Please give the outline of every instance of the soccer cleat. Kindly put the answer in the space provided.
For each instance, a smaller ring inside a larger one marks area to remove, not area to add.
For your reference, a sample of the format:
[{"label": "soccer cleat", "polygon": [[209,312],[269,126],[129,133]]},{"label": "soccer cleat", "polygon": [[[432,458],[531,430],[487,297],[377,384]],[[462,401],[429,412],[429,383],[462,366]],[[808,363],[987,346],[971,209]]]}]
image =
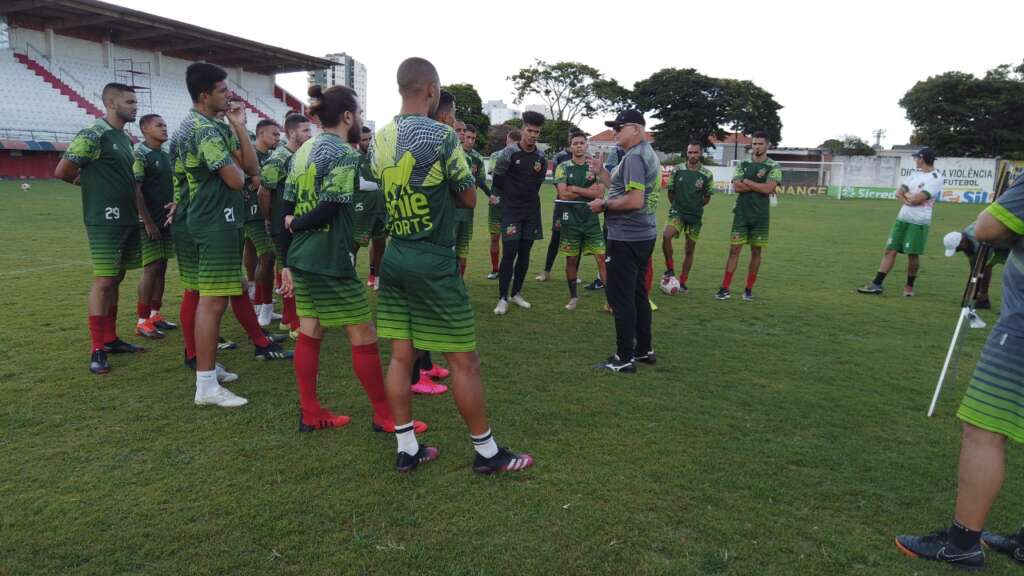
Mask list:
[{"label": "soccer cleat", "polygon": [[118,338],[108,343],[104,344],[104,352],[111,354],[138,353],[145,351],[145,348],[140,346],[133,345]]},{"label": "soccer cleat", "polygon": [[903,296],[906,297],[913,297],[914,295],[914,288],[908,285],[904,287],[903,292]]},{"label": "soccer cleat", "polygon": [[272,341],[268,346],[265,347],[255,346],[254,358],[261,360],[287,360],[293,358],[293,352],[285,350],[278,344]]},{"label": "soccer cleat", "polygon": [[429,370],[420,370],[421,376],[425,374],[427,376],[433,379],[442,380],[450,376],[450,370],[446,369],[435,363]]},{"label": "soccer cleat", "polygon": [[625,373],[632,374],[637,372],[635,362],[631,361],[622,361],[619,356],[616,354],[607,359],[605,362],[594,365],[595,368],[606,370],[617,373]]},{"label": "soccer cleat", "polygon": [[910,557],[942,562],[965,568],[974,569],[983,568],[985,559],[983,550],[980,543],[967,550],[960,549],[951,542],[946,529],[942,529],[925,536],[899,535],[895,537],[895,544],[902,553]]},{"label": "soccer cleat", "polygon": [[517,454],[502,446],[492,458],[484,458],[478,453],[475,454],[473,469],[477,474],[491,474],[509,472],[517,472],[522,471],[530,467],[534,464],[534,458],[529,454]]},{"label": "soccer cleat", "polygon": [[367,287],[370,288],[374,288],[374,287],[376,283],[376,276],[372,274],[368,276],[367,283]]},{"label": "soccer cleat", "polygon": [[240,378],[237,374],[230,372],[220,363],[216,363],[215,367],[217,380],[221,384],[231,383],[236,381]]},{"label": "soccer cleat", "polygon": [[649,298],[649,302],[650,308],[652,312],[658,310],[658,306]]},{"label": "soccer cleat", "polygon": [[274,334],[265,329],[264,328],[263,333],[271,342],[276,343],[282,343],[288,340],[288,334]]},{"label": "soccer cleat", "polygon": [[539,282],[543,282],[548,280],[549,276],[549,272],[545,270],[535,277],[535,280]]},{"label": "soccer cleat", "polygon": [[688,294],[688,288],[686,284],[681,280],[679,282],[679,294],[685,295]]},{"label": "soccer cleat", "polygon": [[498,272],[493,271],[485,277],[489,280],[494,280],[498,278]]},{"label": "soccer cleat", "polygon": [[576,298],[570,298],[569,302],[565,305],[565,309],[572,311],[577,309],[577,305],[578,299]]},{"label": "soccer cleat", "polygon": [[[372,431],[380,433],[395,433],[395,426],[393,420],[378,422],[375,416],[372,422]],[[414,420],[413,422],[414,432],[417,434],[421,434],[427,431],[429,427],[425,422]]]},{"label": "soccer cleat", "polygon": [[589,290],[597,290],[604,289],[604,283],[599,279],[601,278],[596,278],[593,282],[585,286],[584,289]]},{"label": "soccer cleat", "polygon": [[102,350],[97,350],[92,353],[91,357],[89,371],[94,374],[106,374],[110,372],[110,368],[107,357],[107,353]]},{"label": "soccer cleat", "polygon": [[229,390],[219,385],[214,390],[204,393],[202,393],[197,389],[194,401],[196,405],[214,405],[219,407],[228,408],[241,407],[249,402],[244,398],[234,394]]},{"label": "soccer cleat", "polygon": [[439,455],[438,449],[424,444],[420,444],[419,449],[415,455],[411,455],[404,452],[398,452],[396,460],[396,470],[399,472],[409,472],[415,469],[418,465],[427,463],[437,459]]},{"label": "soccer cleat", "polygon": [[870,282],[862,287],[858,287],[857,290],[859,293],[866,294],[878,295],[883,293],[883,287],[873,282]]},{"label": "soccer cleat", "polygon": [[303,414],[301,410],[298,427],[298,432],[311,432],[331,428],[338,428],[343,427],[350,423],[351,419],[349,416],[341,415],[336,415],[325,409],[321,409],[319,413],[308,417]]},{"label": "soccer cleat", "polygon": [[190,369],[194,371],[197,369],[197,361],[196,357],[189,358],[186,353],[184,356],[184,362],[185,367]]},{"label": "soccer cleat", "polygon": [[157,328],[151,319],[149,319],[139,324],[136,325],[136,333],[138,336],[150,339],[161,339],[165,337],[165,334]]},{"label": "soccer cleat", "polygon": [[164,331],[177,329],[179,327],[177,325],[166,320],[161,314],[157,313],[149,319],[157,329]]},{"label": "soccer cleat", "polygon": [[508,302],[503,298],[498,300],[498,302],[494,310],[494,315],[505,315],[508,310]]},{"label": "soccer cleat", "polygon": [[410,389],[414,394],[418,394],[431,396],[444,394],[448,390],[447,386],[433,382],[430,377],[421,374],[420,380],[413,384]]},{"label": "soccer cleat", "polygon": [[634,353],[634,362],[638,362],[647,364],[652,365],[656,365],[656,356],[655,351],[651,350],[646,352],[638,352]]},{"label": "soccer cleat", "polygon": [[512,296],[511,301],[515,304],[521,308],[526,309],[531,309],[531,304],[523,298],[521,294],[516,294]]},{"label": "soccer cleat", "polygon": [[743,296],[743,300],[747,302],[750,302],[755,300],[755,298],[753,294],[751,289],[745,289]]},{"label": "soccer cleat", "polygon": [[238,344],[235,342],[227,340],[219,336],[217,350],[234,350],[238,348]]},{"label": "soccer cleat", "polygon": [[731,293],[729,289],[722,287],[714,296],[716,300],[727,300],[731,298]]},{"label": "soccer cleat", "polygon": [[986,531],[981,533],[981,541],[984,546],[1001,553],[1008,555],[1018,563],[1024,564],[1024,530],[1015,534],[1000,534]]}]

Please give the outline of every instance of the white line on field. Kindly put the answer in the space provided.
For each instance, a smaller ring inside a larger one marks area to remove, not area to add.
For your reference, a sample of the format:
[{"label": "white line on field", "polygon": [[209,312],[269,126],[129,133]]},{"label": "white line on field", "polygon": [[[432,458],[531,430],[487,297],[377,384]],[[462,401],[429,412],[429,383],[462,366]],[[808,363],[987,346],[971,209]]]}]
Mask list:
[{"label": "white line on field", "polygon": [[84,261],[69,261],[60,264],[15,270],[4,272],[0,272],[0,277],[7,277],[33,273],[43,271],[54,269],[77,266],[90,265],[90,262]]}]

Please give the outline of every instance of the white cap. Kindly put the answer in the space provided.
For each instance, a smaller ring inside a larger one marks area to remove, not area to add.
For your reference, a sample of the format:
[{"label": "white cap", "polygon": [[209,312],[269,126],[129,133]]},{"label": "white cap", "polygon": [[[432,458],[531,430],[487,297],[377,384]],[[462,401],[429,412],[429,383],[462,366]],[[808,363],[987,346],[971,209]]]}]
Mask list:
[{"label": "white cap", "polygon": [[943,241],[945,248],[945,256],[950,257],[956,253],[962,239],[963,235],[960,231],[954,231],[945,235]]}]

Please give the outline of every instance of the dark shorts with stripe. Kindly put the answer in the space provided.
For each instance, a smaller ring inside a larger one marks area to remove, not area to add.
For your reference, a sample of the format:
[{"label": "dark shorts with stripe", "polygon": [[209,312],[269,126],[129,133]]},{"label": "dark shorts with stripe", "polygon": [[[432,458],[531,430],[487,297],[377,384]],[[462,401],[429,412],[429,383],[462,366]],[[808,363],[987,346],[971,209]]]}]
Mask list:
[{"label": "dark shorts with stripe", "polygon": [[226,297],[242,295],[241,277],[242,271],[243,230],[239,228],[193,232],[192,236],[197,247],[198,259],[197,285],[201,296],[217,296]]},{"label": "dark shorts with stripe", "polygon": [[543,238],[543,234],[541,222],[541,218],[539,210],[533,211],[511,211],[504,209],[502,216],[502,227],[501,231],[503,240],[518,240],[524,238],[530,240],[538,240]]},{"label": "dark shorts with stripe", "polygon": [[393,239],[388,245],[381,264],[377,316],[378,336],[385,339],[411,340],[417,349],[435,352],[468,352],[476,349],[474,316],[467,290],[460,275],[454,250],[425,242]]},{"label": "dark shorts with stripe", "polygon": [[141,246],[138,226],[85,225],[87,233],[94,276],[99,277],[115,277],[120,275],[122,271],[137,268],[141,265]]},{"label": "dark shorts with stripe", "polygon": [[301,318],[317,318],[322,327],[332,327],[362,324],[372,321],[365,289],[358,277],[341,278],[304,271],[292,268],[297,316]]},{"label": "dark shorts with stripe", "polygon": [[998,323],[989,336],[972,376],[967,390],[957,414],[961,420],[976,427],[1005,436],[1019,443],[1024,442],[1024,336],[1011,334],[1001,329]]}]

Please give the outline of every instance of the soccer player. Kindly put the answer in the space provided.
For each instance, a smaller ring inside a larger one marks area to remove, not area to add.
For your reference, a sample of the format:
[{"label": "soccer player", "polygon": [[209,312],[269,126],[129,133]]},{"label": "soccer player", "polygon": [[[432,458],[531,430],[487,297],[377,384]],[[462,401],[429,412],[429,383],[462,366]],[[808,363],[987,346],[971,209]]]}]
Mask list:
[{"label": "soccer player", "polygon": [[750,244],[750,259],[745,289],[743,297],[744,301],[754,301],[753,289],[762,259],[762,250],[768,244],[770,216],[770,197],[782,182],[782,172],[779,164],[767,156],[769,136],[766,132],[758,131],[751,136],[751,159],[742,161],[735,170],[732,184],[737,196],[731,233],[731,246],[721,287],[714,297],[719,300],[725,300],[731,297],[730,287],[743,245]]},{"label": "soccer player", "polygon": [[380,337],[392,340],[391,362],[387,373],[388,396],[396,426],[397,450],[396,469],[403,473],[438,457],[438,449],[417,443],[411,412],[409,377],[416,348],[444,353],[452,370],[454,400],[468,426],[476,454],[472,469],[479,473],[519,471],[533,465],[533,457],[497,447],[489,427],[476,349],[473,310],[454,253],[454,210],[457,204],[471,208],[476,204],[474,181],[453,129],[429,118],[439,105],[440,81],[434,65],[421,58],[409,58],[399,66],[397,77],[402,103],[401,114],[377,133],[371,146],[370,159],[374,175],[381,183],[388,212],[389,231],[392,237],[382,262],[378,327]]},{"label": "soccer player", "polygon": [[[291,169],[299,174],[296,186],[288,188],[284,201],[285,227],[294,235],[285,241],[282,292],[295,296],[300,326],[294,364],[300,399],[299,432],[346,426],[351,421],[348,416],[334,414],[322,407],[316,396],[321,340],[329,327],[343,327],[351,344],[353,368],[373,406],[373,426],[374,430],[394,432],[394,424],[389,410],[375,330],[371,321],[366,293],[356,273],[351,252],[354,215],[352,206],[362,156],[349,144],[359,140],[361,124],[359,106],[355,92],[348,87],[336,86],[324,91],[318,84],[309,88],[310,114],[319,117],[323,130],[314,140],[308,156],[302,164],[295,163]],[[418,431],[426,431],[426,424],[416,422]]]},{"label": "soccer player", "polygon": [[[534,279],[542,282],[548,279],[557,255],[560,250],[561,229],[563,220],[564,206],[556,202],[553,208],[553,217],[552,221],[551,236],[548,247],[543,271]],[[571,152],[568,148],[562,150],[555,155],[553,161],[553,166],[557,168],[561,164],[569,160],[572,156]],[[568,137],[572,138],[572,132]]]},{"label": "soccer player", "polygon": [[663,231],[662,244],[666,267],[665,278],[671,278],[675,275],[672,240],[681,234],[685,237],[685,256],[679,280],[681,293],[686,294],[688,290],[686,284],[693,263],[695,248],[701,230],[704,207],[710,202],[713,191],[714,178],[710,170],[704,167],[702,161],[703,152],[701,142],[692,141],[687,145],[685,165],[675,167],[668,184],[668,195],[671,205],[669,212],[669,222]]},{"label": "soccer player", "polygon": [[367,155],[373,135],[369,127],[363,125],[357,147],[362,159],[358,175],[359,185],[354,199],[355,217],[355,244],[354,253],[356,255],[361,247],[370,246],[369,256],[370,262],[367,286],[379,290],[378,270],[386,247],[386,213],[382,194],[370,171]]},{"label": "soccer player", "polygon": [[138,287],[137,319],[136,334],[148,338],[164,338],[164,330],[176,329],[176,325],[166,321],[160,314],[168,259],[174,257],[174,247],[171,230],[167,222],[170,207],[173,202],[173,178],[169,155],[161,147],[168,139],[167,123],[158,114],[147,114],[140,119],[139,125],[145,140],[134,147],[133,173],[137,183],[136,204],[141,222],[140,236],[143,272]]},{"label": "soccer player", "polygon": [[[501,191],[492,178],[491,193],[488,199],[488,224],[490,239],[489,248],[492,270],[486,277],[490,280],[498,279],[499,271],[501,240],[501,222],[502,218]],[[522,133],[520,129],[516,128],[509,131],[506,137],[506,147],[516,145],[521,141]],[[494,163],[492,161],[491,170],[493,176]],[[496,151],[494,158],[498,157]]]},{"label": "soccer player", "polygon": [[1024,179],[1018,178],[1011,187],[978,216],[975,231],[977,240],[1011,250],[1003,274],[1003,294],[1001,315],[987,340],[957,414],[964,424],[954,516],[950,527],[925,536],[900,535],[895,538],[896,546],[907,555],[972,568],[984,566],[983,544],[991,550],[1009,555],[1018,563],[1024,563],[1024,528],[1012,534],[982,531],[1005,478],[1007,439],[1024,443],[1024,364],[1020,361],[1024,356]]},{"label": "soccer player", "polygon": [[[255,286],[253,301],[260,326],[266,328],[275,319],[281,318],[273,313],[273,301],[275,258],[272,241],[266,226],[267,215],[262,210],[259,203],[258,193],[262,177],[258,174],[247,181],[245,196],[246,219],[244,224],[245,252],[243,259],[246,264],[247,277],[251,278]],[[278,146],[281,138],[280,126],[274,120],[264,119],[257,124],[254,147],[259,165],[263,165]]]},{"label": "soccer player", "polygon": [[110,370],[107,354],[134,353],[145,349],[122,341],[117,335],[116,328],[119,288],[127,269],[138,268],[141,258],[135,179],[133,173],[134,156],[132,143],[124,128],[127,123],[136,121],[137,100],[133,89],[123,84],[111,83],[105,86],[101,95],[106,111],[105,116],[80,131],[74,138],[56,167],[55,176],[67,182],[81,185],[83,213],[90,248],[94,278],[88,300],[90,334],[92,343],[90,373],[106,375]]},{"label": "soccer player", "polygon": [[605,259],[605,241],[599,217],[587,207],[587,202],[604,196],[605,188],[603,183],[598,181],[588,162],[587,155],[587,136],[578,130],[570,135],[570,159],[556,165],[554,178],[559,200],[577,203],[563,208],[561,231],[561,252],[566,255],[566,275],[570,296],[566,309],[575,311],[577,304],[577,275],[580,255],[593,254],[603,283],[606,276]]},{"label": "soccer player", "polygon": [[502,252],[499,282],[499,299],[493,313],[503,315],[508,312],[509,290],[511,286],[512,302],[524,309],[529,309],[532,305],[522,297],[521,291],[529,266],[530,253],[535,240],[543,238],[540,213],[539,190],[545,179],[547,160],[536,145],[545,117],[539,113],[527,110],[522,117],[523,123],[521,143],[507,147],[498,153],[493,171],[494,183],[502,192]]},{"label": "soccer player", "polygon": [[[462,146],[466,156],[470,171],[474,177],[476,189],[480,191],[489,199],[492,194],[491,189],[487,182],[485,164],[483,158],[475,148],[478,134],[478,129],[473,124],[465,124],[463,128]],[[466,228],[465,232],[460,234],[457,240],[457,254],[459,261],[460,273],[464,275],[467,264],[468,253],[474,225],[473,210],[469,209],[466,216],[467,220],[462,226]]]},{"label": "soccer player", "polygon": [[[283,198],[285,190],[285,181],[291,168],[293,156],[300,147],[311,138],[311,124],[308,118],[301,114],[290,114],[285,120],[284,128],[287,141],[285,145],[277,147],[261,168],[260,206],[262,211],[266,216],[266,227],[269,231],[275,252],[275,260],[280,266],[283,258],[282,250],[285,235],[291,235],[284,229]],[[293,296],[282,296],[283,305],[282,324],[287,325],[291,332],[298,330],[299,324]]]},{"label": "soccer player", "polygon": [[[975,230],[976,226],[973,222],[962,230],[948,233],[944,238],[945,256],[952,257],[958,252],[963,252],[968,259],[969,271],[973,271],[974,264],[981,244],[977,239]],[[985,264],[982,275],[978,281],[975,304],[975,309],[992,309],[988,291],[996,264],[1005,264],[1009,255],[1009,249],[1001,247],[994,247],[989,253],[988,260]]]},{"label": "soccer player", "polygon": [[605,123],[615,131],[616,142],[626,152],[610,174],[600,158],[591,159],[591,169],[609,190],[608,196],[590,200],[589,207],[595,213],[605,212],[607,232],[607,275],[606,296],[614,314],[617,352],[597,367],[619,373],[636,373],[636,362],[655,364],[656,360],[652,344],[652,315],[646,282],[646,274],[657,237],[655,210],[657,198],[655,193],[660,185],[660,161],[646,138],[644,114],[637,110],[624,110],[613,120]]},{"label": "soccer player", "polygon": [[914,293],[914,286],[919,269],[920,255],[924,253],[934,205],[942,192],[942,177],[934,166],[936,156],[933,150],[926,147],[913,154],[917,168],[896,191],[896,198],[902,205],[889,236],[877,274],[871,282],[857,289],[860,293],[877,295],[883,292],[882,283],[894,265],[897,253],[907,254],[908,260],[906,284],[903,291],[904,297],[912,297]]}]

